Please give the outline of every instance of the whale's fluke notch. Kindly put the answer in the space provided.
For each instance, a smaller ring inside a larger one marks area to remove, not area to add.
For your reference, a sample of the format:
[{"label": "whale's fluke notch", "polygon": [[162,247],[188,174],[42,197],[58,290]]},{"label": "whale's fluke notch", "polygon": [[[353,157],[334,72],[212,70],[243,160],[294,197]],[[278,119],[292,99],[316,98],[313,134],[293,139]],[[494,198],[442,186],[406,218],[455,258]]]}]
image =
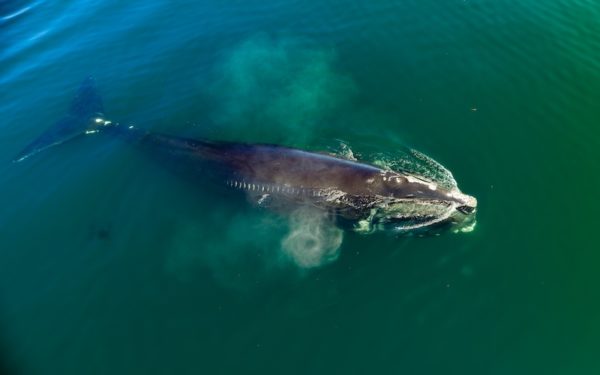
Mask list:
[{"label": "whale's fluke notch", "polygon": [[20,162],[28,157],[48,148],[65,142],[87,132],[95,132],[99,126],[108,123],[104,119],[104,112],[102,100],[96,89],[95,80],[91,77],[87,77],[80,86],[75,97],[70,106],[68,113],[61,119],[24,148],[13,160],[15,162]]}]

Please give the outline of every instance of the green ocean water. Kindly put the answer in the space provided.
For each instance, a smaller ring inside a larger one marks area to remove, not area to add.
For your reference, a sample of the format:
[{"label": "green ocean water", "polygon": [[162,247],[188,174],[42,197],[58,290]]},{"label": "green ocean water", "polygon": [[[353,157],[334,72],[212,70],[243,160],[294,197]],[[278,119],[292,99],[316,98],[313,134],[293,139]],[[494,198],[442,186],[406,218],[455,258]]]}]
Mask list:
[{"label": "green ocean water", "polygon": [[[589,0],[320,1],[64,1],[60,3],[41,1],[0,1],[0,363],[6,373],[57,374],[600,374],[600,256],[597,243],[600,179],[600,2]],[[19,164],[10,161],[24,146],[64,114],[81,80],[94,75],[109,119],[171,134],[250,142],[268,142],[315,150],[350,149],[358,158],[375,153],[392,156],[403,147],[412,147],[436,159],[453,173],[462,191],[478,198],[477,226],[473,232],[420,238],[345,232],[335,260],[307,269],[282,246],[290,231],[316,229],[253,207],[214,187],[179,177],[125,143],[105,137],[88,137],[48,150]]]}]

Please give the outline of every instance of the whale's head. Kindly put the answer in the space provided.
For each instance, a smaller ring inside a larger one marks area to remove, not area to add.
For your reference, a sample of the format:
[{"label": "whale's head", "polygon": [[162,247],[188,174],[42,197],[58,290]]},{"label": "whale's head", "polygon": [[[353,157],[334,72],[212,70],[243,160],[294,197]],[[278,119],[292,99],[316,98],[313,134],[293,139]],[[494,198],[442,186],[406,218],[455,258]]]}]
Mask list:
[{"label": "whale's head", "polygon": [[462,232],[470,232],[475,228],[477,208],[477,201],[475,197],[463,193],[456,187],[443,187],[431,181],[410,175],[387,172],[385,178],[384,183],[379,186],[378,198],[372,207],[370,216],[366,219],[361,221],[358,226],[359,230],[370,231],[378,230],[402,234],[436,234],[443,231]]},{"label": "whale's head", "polygon": [[415,198],[411,200],[402,200],[389,202],[378,209],[374,219],[377,229],[400,234],[413,234],[434,235],[446,231],[457,233],[464,233],[473,231],[476,224],[477,201],[474,197],[460,193],[464,202],[458,203],[454,200],[444,200]]}]

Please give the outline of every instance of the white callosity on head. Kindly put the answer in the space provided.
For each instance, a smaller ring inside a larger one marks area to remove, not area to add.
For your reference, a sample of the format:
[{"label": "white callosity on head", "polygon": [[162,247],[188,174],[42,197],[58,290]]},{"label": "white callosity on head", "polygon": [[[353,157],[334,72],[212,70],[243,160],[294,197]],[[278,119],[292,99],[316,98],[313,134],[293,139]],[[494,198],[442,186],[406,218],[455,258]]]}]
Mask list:
[{"label": "white callosity on head", "polygon": [[422,184],[431,190],[437,190],[437,186],[435,183],[423,180],[407,174],[403,175],[407,180],[410,183]]},{"label": "white callosity on head", "polygon": [[457,200],[470,207],[476,208],[477,206],[477,199],[474,197],[463,193],[459,190],[457,189],[453,189],[447,193],[448,196]]}]

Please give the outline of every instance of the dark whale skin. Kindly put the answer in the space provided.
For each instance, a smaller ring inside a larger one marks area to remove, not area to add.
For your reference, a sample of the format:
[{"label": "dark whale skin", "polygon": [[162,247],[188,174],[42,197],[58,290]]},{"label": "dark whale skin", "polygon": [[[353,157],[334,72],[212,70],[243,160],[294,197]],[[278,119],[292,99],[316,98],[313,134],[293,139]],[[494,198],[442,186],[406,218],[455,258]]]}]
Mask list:
[{"label": "dark whale skin", "polygon": [[[227,142],[217,142],[177,137],[157,133],[141,132],[135,135],[128,136],[154,156],[168,160],[169,164],[174,163],[190,173],[196,173],[216,183],[221,183],[257,196],[268,196],[270,200],[277,199],[288,203],[309,204],[322,209],[331,209],[350,219],[360,219],[366,217],[373,206],[385,199],[416,200],[438,202],[445,202],[459,206],[469,205],[462,195],[457,195],[438,186],[434,183],[418,177],[382,169],[375,166],[330,155],[276,145]],[[118,131],[122,133],[139,131],[131,129]],[[119,126],[113,129],[123,129]]]},{"label": "dark whale skin", "polygon": [[455,185],[445,188],[435,182],[408,172],[386,170],[369,164],[325,154],[276,145],[241,143],[192,139],[151,132],[129,125],[121,125],[105,119],[103,102],[97,92],[93,78],[88,77],[81,85],[66,115],[29,144],[13,160],[19,162],[50,147],[87,135],[103,134],[119,137],[145,151],[149,156],[165,163],[169,169],[180,172],[189,177],[195,177],[204,183],[209,181],[244,193],[261,205],[277,209],[294,208],[300,205],[307,205],[355,222],[367,220],[371,229],[373,223],[391,223],[392,227],[409,229],[447,222],[459,224],[468,229],[473,229],[477,202],[475,198],[462,193]]}]

